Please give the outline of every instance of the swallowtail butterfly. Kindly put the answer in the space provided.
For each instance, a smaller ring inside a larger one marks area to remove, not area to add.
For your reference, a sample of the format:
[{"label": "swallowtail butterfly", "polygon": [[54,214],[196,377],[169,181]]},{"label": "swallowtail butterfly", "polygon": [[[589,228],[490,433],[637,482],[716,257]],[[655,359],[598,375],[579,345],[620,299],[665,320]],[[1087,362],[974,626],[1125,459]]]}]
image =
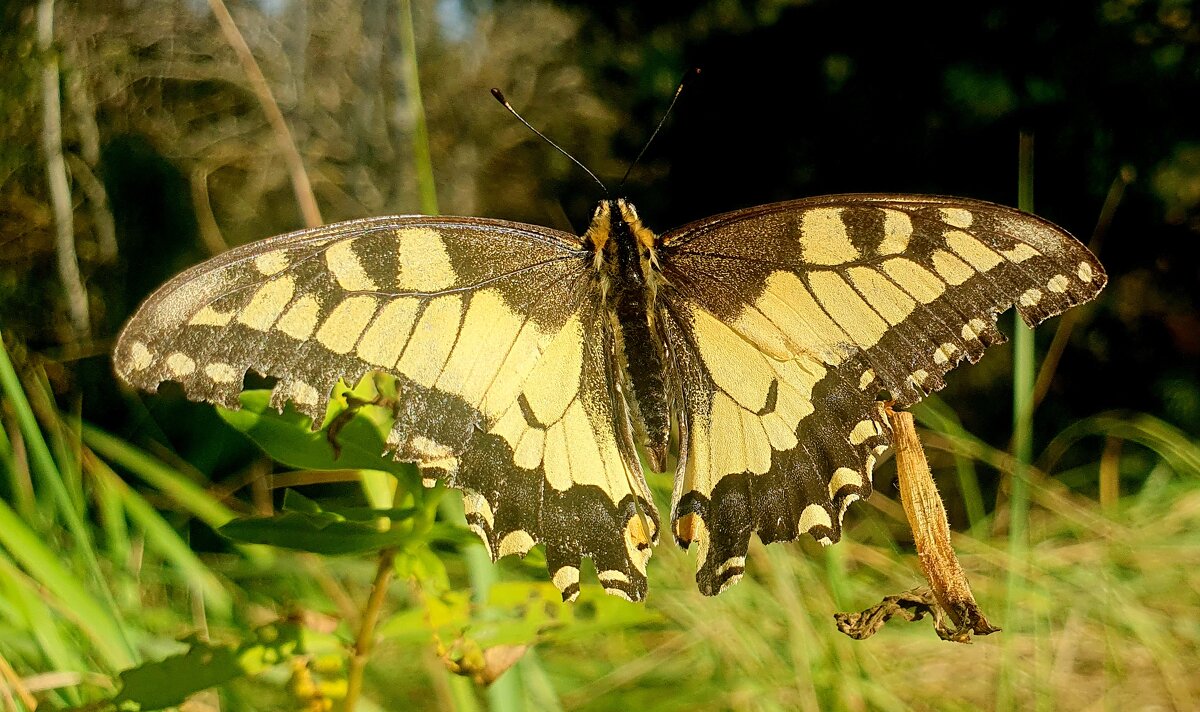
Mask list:
[{"label": "swallowtail butterfly", "polygon": [[1096,296],[1107,280],[1099,261],[1071,235],[1045,220],[1000,205],[958,198],[882,194],[829,196],[760,206],[712,217],[660,234],[651,231],[626,199],[602,200],[582,237],[535,225],[478,218],[404,216],[356,220],[298,232],[239,247],[182,273],[148,298],[124,329],[115,350],[116,371],[126,382],[152,392],[165,380],[181,384],[188,397],[236,409],[247,370],[277,379],[271,402],[280,409],[287,401],[319,422],[338,379],[352,383],[371,370],[396,377],[403,398],[387,443],[396,459],[416,462],[426,474],[463,491],[468,521],[495,559],[543,544],[551,578],[567,600],[579,595],[581,558],[590,557],[606,592],[639,601],[647,591],[646,567],[662,523],[637,457],[639,446],[651,468],[662,472],[677,452],[669,529],[680,546],[698,545],[698,586],[714,595],[742,578],[750,536],[785,542],[806,533],[826,544],[838,541],[847,505],[870,494],[873,464],[890,443],[890,429],[877,395],[885,390],[900,408],[943,386],[946,372],[1004,339],[995,320],[1012,305],[1029,326]]}]

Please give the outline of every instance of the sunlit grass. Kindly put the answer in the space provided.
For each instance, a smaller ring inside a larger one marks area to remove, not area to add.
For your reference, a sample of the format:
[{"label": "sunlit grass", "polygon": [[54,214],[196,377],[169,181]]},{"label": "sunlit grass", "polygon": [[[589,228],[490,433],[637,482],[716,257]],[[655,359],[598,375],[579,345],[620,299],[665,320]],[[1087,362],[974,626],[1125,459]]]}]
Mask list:
[{"label": "sunlit grass", "polygon": [[[455,709],[545,708],[622,710],[637,704],[662,709],[873,709],[1027,707],[1146,706],[1189,710],[1200,698],[1200,686],[1187,663],[1200,657],[1200,622],[1194,604],[1200,578],[1200,450],[1193,439],[1157,418],[1142,414],[1103,414],[1074,423],[1036,452],[1029,469],[1029,548],[1014,559],[1006,537],[981,524],[954,539],[981,604],[1005,630],[966,647],[941,642],[927,623],[891,624],[869,641],[854,642],[834,630],[832,612],[862,608],[921,582],[903,514],[887,484],[890,465],[881,465],[876,496],[850,509],[844,541],[826,550],[811,542],[751,547],[747,578],[718,598],[704,598],[694,590],[694,555],[660,544],[651,560],[649,609],[660,622],[603,628],[604,634],[577,636],[570,631],[598,611],[638,610],[589,588],[573,609],[580,622],[545,626],[533,656],[509,672],[503,701],[445,673],[428,632],[413,631],[391,642],[382,640],[366,679],[365,698],[380,709],[405,709],[416,699]],[[7,504],[0,511],[0,597],[4,610],[0,654],[48,710],[112,696],[120,669],[184,649],[175,639],[199,632],[216,641],[243,641],[258,626],[297,612],[331,621],[335,636],[349,637],[354,607],[365,600],[373,566],[357,559],[319,559],[290,552],[207,554],[194,551],[180,526],[190,517],[219,523],[231,515],[207,486],[187,480],[142,450],[84,424],[79,520],[105,576],[89,578],[73,534],[44,480],[36,478],[23,514]],[[941,425],[922,434],[930,453],[946,452],[944,478],[1011,476],[1018,465],[1014,456],[961,429],[944,402],[918,408],[923,423]],[[21,401],[5,391],[5,489],[16,492],[38,455],[15,412]],[[1120,475],[1126,486],[1116,508],[1106,513],[1088,493],[1096,491],[1103,439],[1123,441]],[[226,700],[287,699],[288,672],[243,679],[226,689]],[[491,576],[545,587],[538,564],[505,562]],[[442,552],[456,585],[467,586],[466,548]],[[388,601],[389,613],[419,604],[401,580]],[[1060,462],[1076,462],[1065,475],[1072,487],[1053,477]],[[1016,662],[1004,674],[1006,647]],[[26,392],[37,379],[13,382]],[[510,616],[498,607],[491,618]],[[116,609],[103,603],[109,591]]]}]

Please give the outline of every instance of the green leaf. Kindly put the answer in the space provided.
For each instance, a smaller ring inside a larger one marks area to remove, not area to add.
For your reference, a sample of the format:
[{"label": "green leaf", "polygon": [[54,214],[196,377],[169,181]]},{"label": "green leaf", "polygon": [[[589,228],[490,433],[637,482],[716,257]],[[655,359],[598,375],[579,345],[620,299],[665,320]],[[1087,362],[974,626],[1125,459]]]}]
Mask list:
[{"label": "green leaf", "polygon": [[[413,465],[397,462],[385,455],[386,437],[393,419],[392,412],[387,408],[374,405],[361,405],[350,413],[343,394],[332,399],[322,430],[312,431],[312,421],[289,406],[280,414],[270,404],[270,390],[250,390],[242,393],[240,399],[242,406],[239,410],[217,409],[222,418],[234,428],[246,435],[276,461],[297,469],[322,470],[380,470],[396,474],[413,472]],[[325,429],[338,417],[346,418],[335,437],[340,449],[337,453]],[[352,395],[368,401],[371,395],[360,393],[372,384],[366,381]]]},{"label": "green leaf", "polygon": [[353,554],[376,551],[383,548],[402,546],[415,539],[414,520],[418,509],[374,509],[366,507],[354,507],[325,510],[316,502],[289,489],[285,494],[283,513],[268,517],[253,517],[231,521],[217,531],[233,540],[245,543],[265,544],[325,555]]},{"label": "green leaf", "polygon": [[186,652],[126,670],[119,675],[123,686],[114,701],[118,706],[146,711],[181,705],[191,695],[244,676],[257,674],[303,651],[303,629],[293,624],[274,624],[257,631],[256,640],[237,647],[213,645],[194,639],[185,640],[190,646]]}]

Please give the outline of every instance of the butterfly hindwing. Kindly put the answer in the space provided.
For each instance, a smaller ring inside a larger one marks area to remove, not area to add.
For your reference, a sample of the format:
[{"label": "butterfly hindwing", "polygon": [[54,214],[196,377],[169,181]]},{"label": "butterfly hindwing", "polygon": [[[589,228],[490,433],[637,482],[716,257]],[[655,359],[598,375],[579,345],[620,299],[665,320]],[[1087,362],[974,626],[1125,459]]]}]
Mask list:
[{"label": "butterfly hindwing", "polygon": [[768,205],[706,219],[665,234],[662,239],[664,323],[678,370],[683,442],[672,514],[672,529],[681,544],[699,543],[700,559],[697,579],[703,592],[715,594],[740,578],[750,534],[755,530],[764,541],[787,540],[806,532],[827,543],[839,539],[841,517],[850,501],[869,495],[874,458],[890,444],[890,430],[876,397],[885,392],[897,407],[909,406],[944,385],[943,375],[964,358],[977,361],[986,346],[1004,341],[995,325],[998,314],[1014,306],[1029,326],[1095,296],[1107,280],[1101,266],[1086,248],[1064,231],[1034,216],[982,201],[921,196],[845,195]]},{"label": "butterfly hindwing", "polygon": [[130,383],[153,392],[162,381],[178,381],[189,397],[235,408],[247,370],[277,379],[271,402],[279,408],[288,401],[319,423],[336,381],[353,382],[371,370],[397,377],[401,410],[387,441],[398,459],[414,462],[463,492],[470,525],[483,538],[493,558],[527,552],[536,542],[545,542],[550,573],[567,599],[578,594],[580,558],[592,557],[606,590],[635,600],[644,597],[646,563],[659,521],[634,453],[628,423],[616,390],[611,334],[577,237],[544,228],[480,219],[410,217],[354,221],[287,235],[233,250],[176,277],[147,300],[122,333],[114,354],[118,374]]}]

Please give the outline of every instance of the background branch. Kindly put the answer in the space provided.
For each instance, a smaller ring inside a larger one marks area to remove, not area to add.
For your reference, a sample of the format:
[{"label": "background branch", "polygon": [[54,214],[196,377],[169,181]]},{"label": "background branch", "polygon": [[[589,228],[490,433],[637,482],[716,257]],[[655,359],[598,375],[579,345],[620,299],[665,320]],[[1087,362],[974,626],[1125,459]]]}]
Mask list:
[{"label": "background branch", "polygon": [[223,0],[209,0],[209,4],[221,28],[226,40],[235,53],[276,137],[277,144],[287,165],[296,198],[307,227],[315,227],[324,223],[322,219],[309,178],[289,127],[260,68],[242,34],[234,21]]},{"label": "background branch", "polygon": [[42,54],[41,84],[43,129],[41,138],[46,161],[46,170],[54,216],[56,253],[59,276],[66,294],[69,317],[76,341],[86,340],[90,330],[90,321],[87,295],[80,272],[74,238],[73,212],[69,185],[62,148],[61,105],[58,60],[53,47],[54,0],[40,0],[37,11],[37,33],[39,50]]}]

